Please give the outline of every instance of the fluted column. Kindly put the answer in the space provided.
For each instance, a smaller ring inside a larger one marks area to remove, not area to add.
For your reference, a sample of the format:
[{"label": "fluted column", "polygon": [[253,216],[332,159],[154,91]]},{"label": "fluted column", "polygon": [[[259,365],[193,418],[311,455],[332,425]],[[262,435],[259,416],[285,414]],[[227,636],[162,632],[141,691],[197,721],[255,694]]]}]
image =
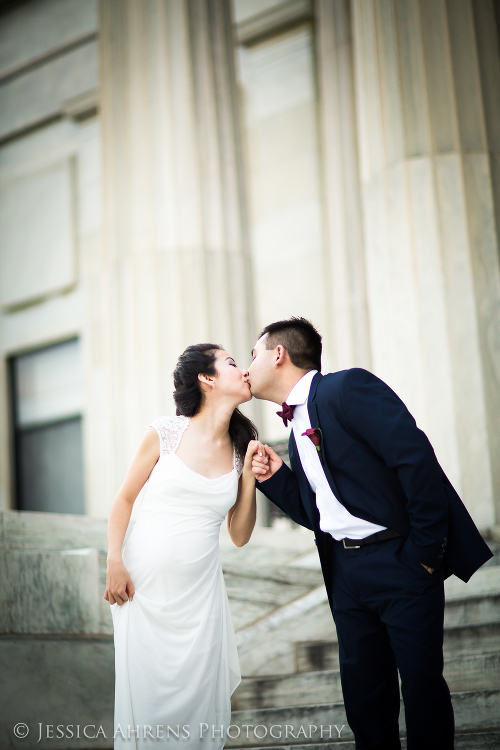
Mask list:
[{"label": "fluted column", "polygon": [[331,353],[331,369],[335,370],[355,366],[371,368],[371,350],[363,237],[363,222],[359,173],[351,9],[350,0],[318,0],[315,5],[318,56],[319,116],[321,131],[325,220],[325,264],[327,271],[325,282],[328,291],[325,296],[326,312],[326,347]]},{"label": "fluted column", "polygon": [[500,523],[500,281],[498,231],[498,120],[499,63],[498,38],[492,0],[353,0],[357,109],[371,343],[374,370],[400,393],[432,440],[438,457],[481,529]]},{"label": "fluted column", "polygon": [[104,235],[102,251],[94,269],[94,286],[101,324],[94,336],[101,338],[100,361],[95,366],[102,375],[95,390],[108,395],[99,399],[104,409],[90,413],[91,432],[107,435],[102,451],[92,462],[95,484],[88,491],[97,509],[105,504],[98,499],[100,476],[107,475],[116,488],[150,419],[159,414],[174,413],[171,375],[177,357],[188,344],[206,341],[223,344],[243,366],[248,363],[254,330],[248,254],[245,237],[232,50],[228,1],[224,0],[100,0],[101,109],[104,210]]}]

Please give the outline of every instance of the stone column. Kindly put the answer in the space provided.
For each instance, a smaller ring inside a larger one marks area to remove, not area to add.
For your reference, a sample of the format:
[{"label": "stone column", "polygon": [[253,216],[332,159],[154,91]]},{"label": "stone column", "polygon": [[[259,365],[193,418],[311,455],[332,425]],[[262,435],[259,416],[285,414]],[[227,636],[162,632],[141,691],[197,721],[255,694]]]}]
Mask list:
[{"label": "stone column", "polygon": [[[160,414],[174,414],[172,373],[177,357],[188,344],[208,341],[224,345],[243,367],[248,364],[254,334],[251,281],[242,194],[239,139],[228,0],[100,0],[101,103],[104,211],[103,249],[92,270],[95,324],[91,333],[96,354],[93,371],[102,373],[96,380],[95,399],[102,407],[90,415],[89,435],[98,436],[91,462],[95,482],[88,492],[100,514],[107,509],[150,420]],[[102,476],[107,476],[106,499],[99,499]]]},{"label": "stone column", "polygon": [[357,366],[371,369],[371,352],[363,239],[363,227],[357,134],[351,7],[349,0],[317,0],[315,5],[320,119],[324,191],[325,225],[325,262],[328,272],[325,281],[328,291],[326,295],[327,344],[332,356],[331,370]]},{"label": "stone column", "polygon": [[433,442],[438,458],[482,530],[500,523],[500,281],[498,232],[499,110],[500,71],[497,27],[492,0],[352,0],[360,161],[373,370],[401,395]]}]

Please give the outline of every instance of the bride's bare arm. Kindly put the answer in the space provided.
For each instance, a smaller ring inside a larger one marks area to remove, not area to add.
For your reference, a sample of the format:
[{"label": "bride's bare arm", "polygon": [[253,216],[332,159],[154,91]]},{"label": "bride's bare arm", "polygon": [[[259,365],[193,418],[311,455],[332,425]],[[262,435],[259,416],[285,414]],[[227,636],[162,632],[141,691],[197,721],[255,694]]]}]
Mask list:
[{"label": "bride's bare arm", "polygon": [[243,546],[249,541],[256,522],[256,501],[255,478],[252,472],[252,458],[259,444],[258,441],[250,441],[245,458],[243,471],[240,479],[237,499],[235,504],[229,510],[227,516],[227,523],[230,536],[236,546]]},{"label": "bride's bare arm", "polygon": [[130,519],[134,503],[140,491],[147,480],[159,457],[159,435],[153,427],[149,427],[132,461],[122,484],[115,495],[109,514],[107,529],[108,548],[107,561],[107,579],[104,597],[111,604],[117,603],[121,606],[124,602],[133,597],[134,589],[132,582],[122,560],[122,546]]}]

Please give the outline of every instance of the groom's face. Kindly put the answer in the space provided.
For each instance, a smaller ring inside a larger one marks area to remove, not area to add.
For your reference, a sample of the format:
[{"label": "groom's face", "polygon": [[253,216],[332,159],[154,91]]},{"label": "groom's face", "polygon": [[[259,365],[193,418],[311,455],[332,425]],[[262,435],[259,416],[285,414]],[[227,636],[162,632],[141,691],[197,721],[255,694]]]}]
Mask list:
[{"label": "groom's face", "polygon": [[253,397],[260,399],[267,399],[269,387],[276,377],[276,368],[273,366],[277,355],[275,349],[266,349],[265,340],[268,334],[264,334],[256,343],[252,352],[252,362],[248,370],[248,379]]}]

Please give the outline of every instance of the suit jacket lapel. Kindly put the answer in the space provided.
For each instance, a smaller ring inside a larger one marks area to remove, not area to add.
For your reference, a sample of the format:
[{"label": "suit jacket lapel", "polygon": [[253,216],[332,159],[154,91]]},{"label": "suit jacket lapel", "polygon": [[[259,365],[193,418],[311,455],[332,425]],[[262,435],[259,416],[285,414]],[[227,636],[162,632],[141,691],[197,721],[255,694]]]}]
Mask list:
[{"label": "suit jacket lapel", "polygon": [[290,434],[289,443],[289,456],[292,467],[296,474],[304,507],[309,518],[314,528],[319,527],[319,513],[315,501],[315,496],[312,490],[301,463],[296,444],[294,434],[292,429]]},{"label": "suit jacket lapel", "polygon": [[[317,405],[315,400],[317,388],[322,377],[322,374],[318,372],[312,379],[308,400],[308,411],[312,429],[313,428],[318,427],[322,429],[319,421]],[[323,440],[322,440],[320,456],[321,456],[321,461],[325,475],[334,494],[341,503],[342,501],[331,472],[329,468],[325,457],[324,438],[325,432],[322,430]]]}]

